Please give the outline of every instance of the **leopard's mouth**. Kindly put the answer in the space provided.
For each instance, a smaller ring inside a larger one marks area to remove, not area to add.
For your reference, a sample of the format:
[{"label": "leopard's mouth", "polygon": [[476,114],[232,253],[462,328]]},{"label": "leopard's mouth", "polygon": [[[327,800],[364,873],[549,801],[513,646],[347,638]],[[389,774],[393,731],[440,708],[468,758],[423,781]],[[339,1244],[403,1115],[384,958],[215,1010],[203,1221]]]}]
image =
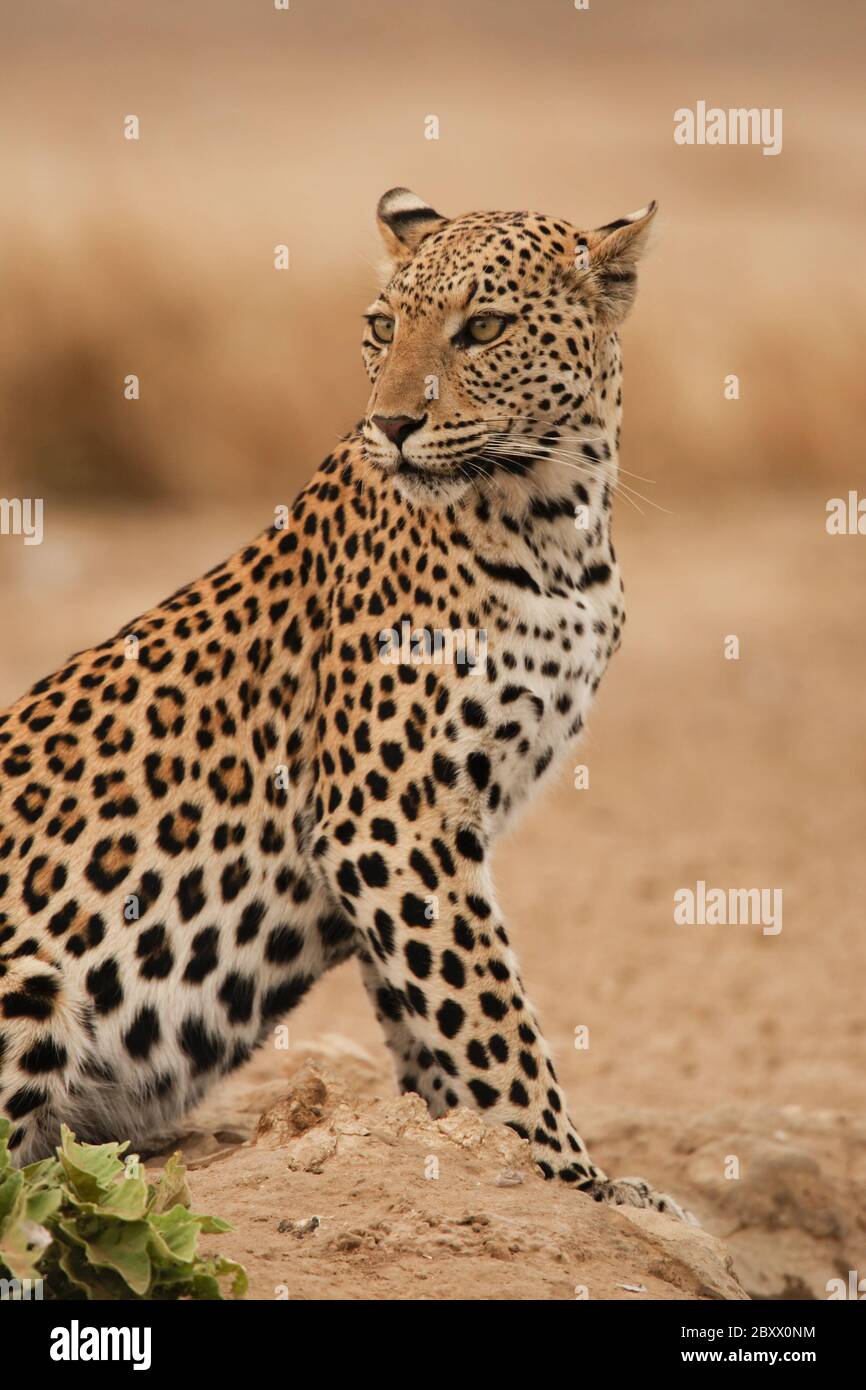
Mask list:
[{"label": "leopard's mouth", "polygon": [[468,487],[468,480],[459,470],[452,468],[439,468],[433,469],[418,465],[406,460],[399,465],[392,477],[393,481],[410,495],[434,497],[440,495],[446,490],[453,492],[454,487]]},{"label": "leopard's mouth", "polygon": [[466,480],[458,466],[440,464],[433,466],[416,462],[401,453],[397,458],[386,462],[373,460],[374,465],[389,481],[413,482],[431,487],[442,484]]},{"label": "leopard's mouth", "polygon": [[439,465],[432,467],[416,463],[409,459],[402,457],[389,466],[378,465],[380,471],[406,500],[416,505],[443,506],[455,504],[470,485],[471,481],[459,467]]},{"label": "leopard's mouth", "polygon": [[456,466],[431,468],[401,456],[394,475],[399,478],[413,478],[430,485],[438,483],[457,481],[461,476],[459,470]]}]

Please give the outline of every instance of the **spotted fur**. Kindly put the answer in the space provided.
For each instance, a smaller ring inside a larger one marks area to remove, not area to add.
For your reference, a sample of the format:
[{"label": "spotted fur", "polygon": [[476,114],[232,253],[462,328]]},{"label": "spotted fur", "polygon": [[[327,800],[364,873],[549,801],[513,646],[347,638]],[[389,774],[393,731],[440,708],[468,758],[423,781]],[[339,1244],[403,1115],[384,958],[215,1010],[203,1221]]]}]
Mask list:
[{"label": "spotted fur", "polygon": [[[395,1059],[400,1088],[421,1093],[435,1116],[466,1103],[528,1139],[542,1172],[602,1199],[679,1210],[638,1178],[610,1182],[593,1162],[570,1118],[540,1026],[528,1000],[490,876],[494,840],[561,763],[579,732],[624,623],[621,581],[610,533],[621,403],[618,326],[633,297],[636,261],[655,207],[588,234],[534,213],[479,213],[446,220],[405,190],[391,190],[378,209],[388,260],[384,289],[368,314],[363,350],[373,389],[364,422],[326,460],[292,506],[290,517],[94,649],[76,654],[0,717],[0,1104],[14,1123],[12,1143],[23,1162],[48,1153],[64,1120],[85,1140],[142,1139],[195,1104],[211,1083],[246,1060],[327,969],[354,954]],[[382,632],[412,630],[487,633],[486,661],[387,661]],[[467,338],[469,319],[493,315],[503,324],[489,344]],[[384,318],[394,326],[390,343],[374,336]]]}]

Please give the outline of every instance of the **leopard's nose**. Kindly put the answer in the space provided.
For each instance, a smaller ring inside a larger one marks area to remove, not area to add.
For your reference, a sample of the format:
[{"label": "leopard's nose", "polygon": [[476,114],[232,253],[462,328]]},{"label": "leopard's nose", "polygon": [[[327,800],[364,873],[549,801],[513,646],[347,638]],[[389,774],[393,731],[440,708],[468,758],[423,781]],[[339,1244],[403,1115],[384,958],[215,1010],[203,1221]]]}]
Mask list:
[{"label": "leopard's nose", "polygon": [[386,436],[393,443],[400,449],[408,436],[422,426],[427,419],[426,414],[419,418],[414,418],[403,415],[391,417],[372,415],[372,421]]}]

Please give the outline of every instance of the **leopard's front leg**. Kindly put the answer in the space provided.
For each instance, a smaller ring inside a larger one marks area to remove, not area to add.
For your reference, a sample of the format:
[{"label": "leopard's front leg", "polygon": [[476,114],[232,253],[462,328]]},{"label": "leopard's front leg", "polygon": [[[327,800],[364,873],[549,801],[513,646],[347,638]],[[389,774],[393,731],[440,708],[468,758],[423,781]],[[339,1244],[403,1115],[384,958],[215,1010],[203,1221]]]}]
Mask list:
[{"label": "leopard's front leg", "polygon": [[358,953],[363,982],[393,1061],[399,1092],[419,1094],[425,1102],[432,1117],[439,1118],[448,1111],[448,1081],[426,1044],[417,1037],[411,1026],[411,1020],[403,1008],[394,1009],[393,988],[381,975],[372,957],[365,950]]},{"label": "leopard's front leg", "polygon": [[591,1160],[585,1144],[568,1115],[551,1056],[525,992],[493,891],[486,862],[488,850],[477,830],[465,825],[450,831],[444,820],[427,842],[414,830],[411,847],[404,850],[355,833],[345,850],[322,835],[319,858],[342,905],[364,939],[377,1010],[387,1021],[390,1035],[399,1030],[401,1044],[426,1054],[445,1081],[445,1106],[465,1105],[480,1109],[488,1120],[505,1124],[527,1139],[543,1175],[569,1183],[599,1200],[679,1212],[677,1205],[638,1178],[611,1182]]}]

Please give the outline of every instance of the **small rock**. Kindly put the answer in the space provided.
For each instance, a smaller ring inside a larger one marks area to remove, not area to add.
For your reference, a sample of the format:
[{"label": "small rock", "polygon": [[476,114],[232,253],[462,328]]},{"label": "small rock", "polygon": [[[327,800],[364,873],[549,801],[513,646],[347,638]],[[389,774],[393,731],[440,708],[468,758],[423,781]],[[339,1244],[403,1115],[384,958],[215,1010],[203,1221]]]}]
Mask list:
[{"label": "small rock", "polygon": [[337,1137],[331,1132],[324,1129],[314,1129],[288,1145],[287,1164],[291,1171],[303,1171],[313,1173],[320,1173],[325,1163],[337,1150]]},{"label": "small rock", "polygon": [[315,1215],[305,1219],[293,1221],[289,1219],[282,1219],[276,1228],[279,1233],[291,1233],[299,1238],[319,1228],[321,1219]]},{"label": "small rock", "polygon": [[320,1124],[324,1117],[327,1098],[327,1089],[322,1078],[316,1070],[308,1064],[293,1078],[287,1095],[263,1113],[258,1120],[254,1142],[272,1148],[280,1147]]}]

